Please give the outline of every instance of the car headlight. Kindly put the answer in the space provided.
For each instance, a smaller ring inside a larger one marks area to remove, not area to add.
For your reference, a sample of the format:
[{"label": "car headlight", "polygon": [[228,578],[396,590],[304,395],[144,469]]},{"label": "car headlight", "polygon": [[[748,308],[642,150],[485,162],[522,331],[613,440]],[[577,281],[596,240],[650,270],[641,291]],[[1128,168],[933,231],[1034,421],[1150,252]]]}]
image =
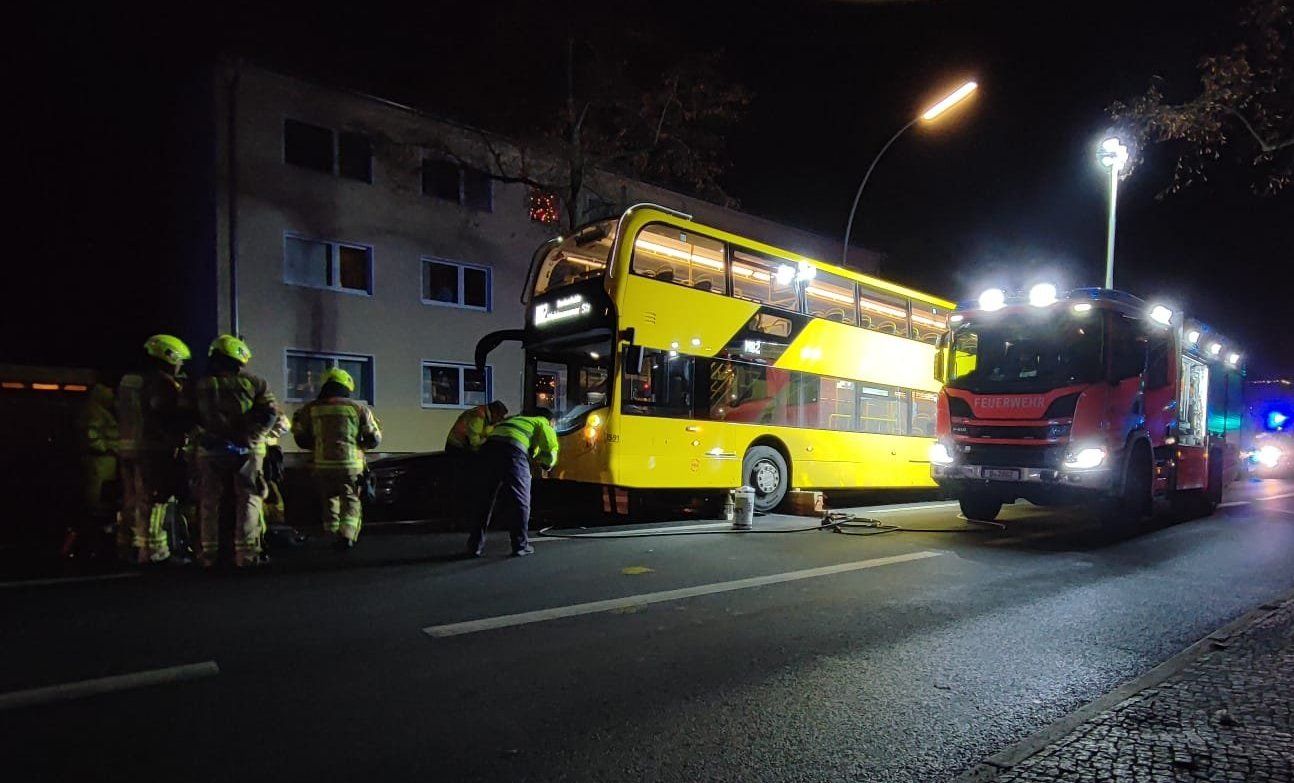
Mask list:
[{"label": "car headlight", "polygon": [[1105,461],[1106,453],[1104,449],[1092,447],[1093,448],[1085,448],[1067,455],[1064,462],[1064,467],[1071,469],[1090,469],[1098,467]]},{"label": "car headlight", "polygon": [[937,442],[931,445],[928,453],[928,457],[931,464],[941,466],[951,465],[955,459],[945,443]]},{"label": "car headlight", "polygon": [[1269,468],[1275,468],[1280,461],[1283,455],[1282,450],[1275,446],[1267,445],[1260,448],[1256,453],[1256,459],[1262,465]]}]

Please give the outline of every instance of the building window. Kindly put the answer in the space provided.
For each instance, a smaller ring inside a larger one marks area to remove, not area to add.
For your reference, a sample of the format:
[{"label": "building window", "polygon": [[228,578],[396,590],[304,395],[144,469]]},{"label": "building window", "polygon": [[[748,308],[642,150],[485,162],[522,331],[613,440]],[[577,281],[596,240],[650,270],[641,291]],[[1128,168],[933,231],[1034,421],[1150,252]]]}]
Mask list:
[{"label": "building window", "polygon": [[339,368],[349,373],[356,382],[356,388],[352,395],[354,399],[364,400],[370,404],[374,402],[373,358],[364,356],[310,352],[288,349],[286,353],[286,399],[290,402],[303,402],[315,399],[319,393],[320,380],[326,371],[333,368]]},{"label": "building window", "polygon": [[468,264],[440,259],[423,258],[423,303],[452,306],[489,311],[492,305],[492,275],[489,267]]},{"label": "building window", "polygon": [[480,211],[491,212],[493,207],[493,178],[486,172],[467,166],[460,165],[452,161],[436,158],[430,158],[423,161],[422,172],[422,190],[424,195],[454,202],[472,209]]},{"label": "building window", "polygon": [[292,235],[285,235],[284,264],[284,281],[290,284],[368,294],[372,294],[372,249],[363,246],[308,239]]},{"label": "building window", "polygon": [[372,179],[372,152],[370,140],[362,134],[354,132],[335,132],[331,129],[285,118],[284,125],[284,158],[287,163],[338,176],[370,183]]},{"label": "building window", "polygon": [[492,399],[492,367],[487,365],[482,373],[473,366],[454,362],[432,361],[423,361],[422,366],[422,406],[429,408],[463,408],[486,404]]}]

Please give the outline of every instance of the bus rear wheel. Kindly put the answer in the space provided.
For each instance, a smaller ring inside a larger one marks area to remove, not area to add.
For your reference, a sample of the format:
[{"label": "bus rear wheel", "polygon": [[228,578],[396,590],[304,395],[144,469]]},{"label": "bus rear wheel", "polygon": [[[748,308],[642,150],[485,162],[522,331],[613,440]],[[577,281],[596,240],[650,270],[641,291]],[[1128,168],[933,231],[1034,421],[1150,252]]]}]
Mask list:
[{"label": "bus rear wheel", "polygon": [[760,512],[770,512],[780,505],[786,494],[789,482],[789,471],[785,458],[777,450],[767,446],[754,446],[746,452],[743,462],[743,482],[755,489],[755,509]]}]

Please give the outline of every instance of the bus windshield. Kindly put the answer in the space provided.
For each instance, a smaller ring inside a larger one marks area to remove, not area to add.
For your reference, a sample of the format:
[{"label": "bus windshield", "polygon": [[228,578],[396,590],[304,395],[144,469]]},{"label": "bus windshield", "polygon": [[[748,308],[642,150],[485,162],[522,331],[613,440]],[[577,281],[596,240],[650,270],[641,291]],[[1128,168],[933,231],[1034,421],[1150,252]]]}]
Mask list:
[{"label": "bus windshield", "polygon": [[1092,382],[1103,376],[1102,345],[1104,337],[1100,315],[1067,313],[1044,316],[1038,313],[991,315],[959,325],[950,338],[948,386],[975,392],[1021,393],[1046,391],[1071,384]]},{"label": "bus windshield", "polygon": [[589,413],[609,405],[608,395],[611,381],[610,376],[609,343],[598,342],[557,351],[537,351],[530,370],[530,404],[548,408],[554,412],[557,420],[555,427],[559,434],[566,434],[583,425]]},{"label": "bus windshield", "polygon": [[604,274],[615,237],[616,219],[594,223],[584,227],[549,250],[543,259],[535,279],[535,295],[588,279],[599,277]]}]

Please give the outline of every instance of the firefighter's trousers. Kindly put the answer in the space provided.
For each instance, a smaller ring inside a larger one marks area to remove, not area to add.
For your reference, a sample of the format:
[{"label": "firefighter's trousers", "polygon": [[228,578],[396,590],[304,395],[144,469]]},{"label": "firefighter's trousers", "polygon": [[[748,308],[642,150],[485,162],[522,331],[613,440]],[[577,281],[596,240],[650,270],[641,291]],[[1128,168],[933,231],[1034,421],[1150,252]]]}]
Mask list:
[{"label": "firefighter's trousers", "polygon": [[352,541],[357,540],[362,523],[362,508],[359,490],[361,469],[344,467],[313,467],[312,472],[320,501],[324,531]]},{"label": "firefighter's trousers", "polygon": [[170,455],[147,453],[121,457],[120,464],[124,525],[118,529],[118,551],[122,550],[124,526],[130,531],[130,545],[137,550],[139,563],[159,562],[170,556],[165,520],[167,507],[173,496],[174,484],[173,465]]},{"label": "firefighter's trousers", "polygon": [[202,454],[198,456],[199,480],[200,553],[203,565],[214,565],[219,558],[221,510],[232,510],[234,539],[234,557],[236,565],[242,565],[255,559],[261,553],[263,535],[262,506],[266,485],[261,471],[262,455],[251,453],[245,456],[220,454]]}]

